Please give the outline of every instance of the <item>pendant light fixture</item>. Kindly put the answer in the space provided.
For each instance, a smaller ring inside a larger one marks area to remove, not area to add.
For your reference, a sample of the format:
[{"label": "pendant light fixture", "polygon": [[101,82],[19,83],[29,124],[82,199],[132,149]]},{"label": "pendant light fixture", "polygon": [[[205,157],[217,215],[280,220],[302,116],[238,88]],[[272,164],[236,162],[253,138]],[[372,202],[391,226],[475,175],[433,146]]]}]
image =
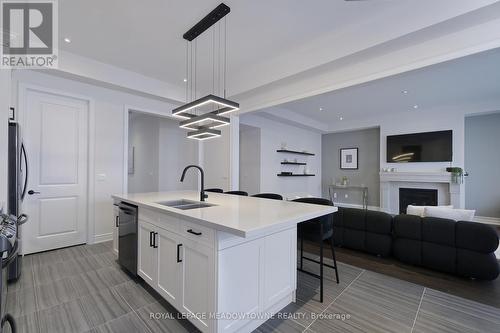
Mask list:
[{"label": "pendant light fixture", "polygon": [[[226,53],[226,15],[230,12],[230,8],[222,2],[213,10],[183,35],[183,38],[187,41],[186,46],[186,104],[178,107],[172,110],[172,115],[179,118],[183,119],[179,125],[182,128],[189,130],[187,137],[192,139],[203,140],[218,137],[222,134],[217,128],[230,124],[230,118],[223,116],[233,112],[239,110],[239,104],[233,101],[226,99]],[[197,99],[197,42],[196,38],[212,27],[213,38],[212,43],[212,53],[213,57],[212,66],[212,93]],[[217,55],[216,61],[216,44],[218,44]],[[223,29],[223,38],[221,38],[221,30]],[[223,23],[219,21],[224,18]],[[222,97],[216,94],[220,93]]]}]

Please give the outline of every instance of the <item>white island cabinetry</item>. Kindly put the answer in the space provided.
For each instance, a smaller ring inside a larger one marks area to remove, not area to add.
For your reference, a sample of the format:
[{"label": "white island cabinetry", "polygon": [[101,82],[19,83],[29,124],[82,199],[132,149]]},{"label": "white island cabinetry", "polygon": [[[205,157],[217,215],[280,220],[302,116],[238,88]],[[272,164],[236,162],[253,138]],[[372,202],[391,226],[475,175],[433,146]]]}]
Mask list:
[{"label": "white island cabinetry", "polygon": [[[189,319],[196,327],[205,332],[224,332],[251,331],[266,320],[265,314],[278,311],[292,301],[296,287],[295,272],[296,254],[294,250],[296,245],[296,231],[294,227],[269,235],[253,239],[242,238],[201,226],[197,226],[187,221],[139,207],[138,246],[138,274],[166,300]],[[263,314],[263,319],[256,319],[253,314]]]},{"label": "white island cabinetry", "polygon": [[336,212],[336,207],[314,205],[210,193],[207,202],[213,206],[198,209],[184,210],[169,207],[161,203],[174,200],[196,200],[200,194],[193,191],[117,195],[113,198],[138,206],[138,275],[201,331],[213,333],[251,332],[276,313],[295,300],[296,285],[297,223],[319,216]]}]

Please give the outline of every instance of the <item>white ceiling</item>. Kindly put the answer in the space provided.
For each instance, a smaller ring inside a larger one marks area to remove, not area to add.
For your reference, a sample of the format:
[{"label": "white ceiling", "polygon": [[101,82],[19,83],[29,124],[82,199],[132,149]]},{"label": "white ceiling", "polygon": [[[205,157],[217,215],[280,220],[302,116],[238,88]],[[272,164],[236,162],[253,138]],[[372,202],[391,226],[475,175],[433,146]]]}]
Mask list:
[{"label": "white ceiling", "polygon": [[[323,0],[308,1],[300,0],[227,0],[232,12],[227,16],[228,32],[228,70],[229,95],[237,94],[300,72],[446,20],[496,2],[492,0],[380,0],[361,1]],[[186,43],[180,36],[221,1],[217,0],[61,0],[59,4],[59,24],[61,48],[65,51],[113,65],[173,84],[183,85],[185,50]],[[199,77],[208,77],[211,73],[211,35],[205,35],[199,42]],[[61,42],[64,37],[71,38],[72,44]],[[208,89],[208,80],[198,86]]]},{"label": "white ceiling", "polygon": [[[418,112],[454,106],[467,105],[493,100],[500,101],[500,48],[477,54],[374,81],[279,105],[279,107],[266,111],[279,118],[280,110],[284,109],[326,126],[332,126],[340,121],[341,116],[344,122],[382,114],[398,112]],[[285,116],[290,119],[290,113]],[[407,94],[402,93],[406,90]]]}]

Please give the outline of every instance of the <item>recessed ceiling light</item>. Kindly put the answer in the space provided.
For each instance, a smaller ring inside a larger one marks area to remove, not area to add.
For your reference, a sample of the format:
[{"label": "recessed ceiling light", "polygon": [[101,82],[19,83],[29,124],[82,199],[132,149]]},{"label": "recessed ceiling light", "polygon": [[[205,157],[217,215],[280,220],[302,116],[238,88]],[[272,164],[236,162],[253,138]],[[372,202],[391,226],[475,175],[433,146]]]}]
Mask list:
[{"label": "recessed ceiling light", "polygon": [[323,111],[323,108],[321,107],[320,106],[319,111]]},{"label": "recessed ceiling light", "polygon": [[408,94],[408,90],[404,90],[400,92],[403,94]]},{"label": "recessed ceiling light", "polygon": [[69,43],[71,43],[71,39],[67,37],[65,37],[64,40],[64,42]]},{"label": "recessed ceiling light", "polygon": [[414,105],[413,107],[414,109],[418,109],[420,107],[418,105]]},{"label": "recessed ceiling light", "polygon": [[343,118],[341,115],[339,118],[342,122]]},{"label": "recessed ceiling light", "polygon": [[184,78],[183,81],[186,82],[188,81],[187,78]]}]

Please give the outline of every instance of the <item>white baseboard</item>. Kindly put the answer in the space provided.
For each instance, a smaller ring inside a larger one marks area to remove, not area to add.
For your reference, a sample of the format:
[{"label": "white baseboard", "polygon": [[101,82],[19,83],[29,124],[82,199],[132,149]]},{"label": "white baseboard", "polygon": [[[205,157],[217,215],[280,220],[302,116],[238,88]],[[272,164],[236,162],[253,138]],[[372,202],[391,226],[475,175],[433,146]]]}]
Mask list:
[{"label": "white baseboard", "polygon": [[482,223],[496,226],[500,226],[500,218],[493,217],[489,217],[475,216],[474,218],[474,222]]},{"label": "white baseboard", "polygon": [[99,243],[103,242],[110,241],[113,239],[113,234],[111,233],[104,233],[106,234],[95,235],[94,238],[94,243]]}]

